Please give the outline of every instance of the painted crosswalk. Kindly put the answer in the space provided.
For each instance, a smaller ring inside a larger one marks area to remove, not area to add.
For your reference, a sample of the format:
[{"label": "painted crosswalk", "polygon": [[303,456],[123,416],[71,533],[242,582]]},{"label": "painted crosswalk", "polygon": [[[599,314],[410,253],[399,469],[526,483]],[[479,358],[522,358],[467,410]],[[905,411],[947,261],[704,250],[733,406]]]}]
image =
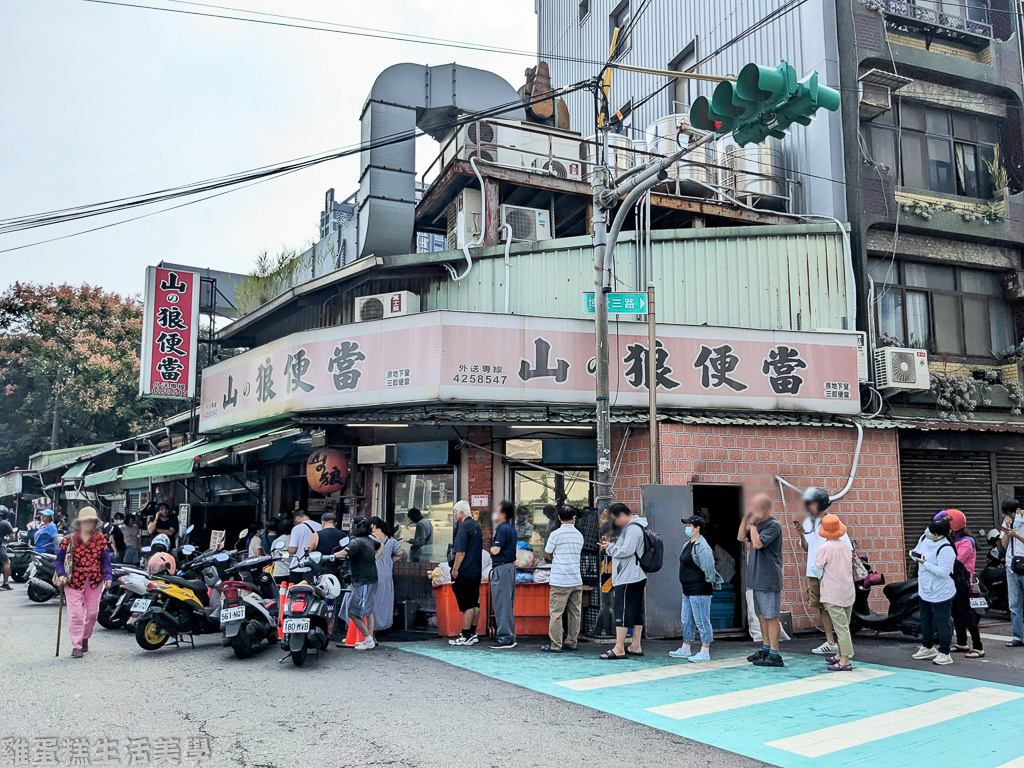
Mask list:
[{"label": "painted crosswalk", "polygon": [[752,689],[720,694],[648,708],[653,713],[676,719],[702,716],[753,705],[766,703],[829,690],[893,674],[889,671],[869,668],[858,668],[852,672],[842,674],[828,673],[762,686]]},{"label": "painted crosswalk", "polygon": [[768,746],[796,753],[808,757],[820,757],[861,745],[953,720],[1024,697],[1024,693],[1017,693],[985,687],[980,687],[943,697],[921,704],[843,724],[836,725],[767,743]]},{"label": "painted crosswalk", "polygon": [[[852,673],[826,673],[820,658],[787,654],[785,668],[754,668],[739,653],[700,664],[653,656],[614,663],[599,660],[594,653],[555,656],[527,651],[498,654],[431,644],[418,644],[404,649],[532,690],[786,768],[819,768],[823,763],[892,768],[913,764],[967,768],[1024,768],[1024,741],[1006,738],[1008,726],[1024,721],[1024,688],[978,681],[930,671],[930,664],[908,670],[860,663]],[[662,756],[667,763],[685,762],[684,754]],[[971,738],[950,738],[951,728]]]}]

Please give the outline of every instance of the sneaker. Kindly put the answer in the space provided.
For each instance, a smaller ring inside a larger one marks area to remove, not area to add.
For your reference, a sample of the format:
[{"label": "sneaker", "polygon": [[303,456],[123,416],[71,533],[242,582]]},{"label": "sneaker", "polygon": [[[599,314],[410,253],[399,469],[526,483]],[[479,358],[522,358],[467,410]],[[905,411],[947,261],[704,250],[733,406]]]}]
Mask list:
[{"label": "sneaker", "polygon": [[680,648],[669,652],[669,656],[673,658],[689,658],[692,652],[688,646],[681,646]]},{"label": "sneaker", "polygon": [[754,662],[767,656],[768,652],[761,649],[746,657],[747,662]]},{"label": "sneaker", "polygon": [[510,649],[515,648],[517,644],[515,640],[507,643],[497,643],[490,645],[490,649],[498,650],[503,649]]},{"label": "sneaker", "polygon": [[75,659],[79,659],[83,658],[83,654],[81,650],[73,650],[71,654],[71,658]]},{"label": "sneaker", "polygon": [[701,651],[688,657],[688,661],[695,663],[699,663],[709,661],[709,657],[705,657]]},{"label": "sneaker", "polygon": [[830,644],[826,641],[816,648],[812,649],[812,653],[816,655],[828,656],[835,655],[839,650],[838,646],[834,644]]},{"label": "sneaker", "polygon": [[775,656],[768,654],[752,662],[754,666],[765,667],[785,667],[784,661],[781,656]]},{"label": "sneaker", "polygon": [[939,655],[937,650],[934,648],[929,648],[924,646],[920,646],[917,652],[912,655],[912,658],[916,660],[929,660],[934,658]]},{"label": "sneaker", "polygon": [[949,665],[954,663],[951,655],[947,654],[938,653],[933,660],[933,664],[938,665]]},{"label": "sneaker", "polygon": [[362,641],[356,644],[352,647],[356,650],[369,650],[374,649],[377,645],[375,641],[372,637],[367,637]]},{"label": "sneaker", "polygon": [[468,637],[461,634],[453,638],[448,641],[450,645],[457,646],[468,646],[477,643],[479,639],[476,633]]}]

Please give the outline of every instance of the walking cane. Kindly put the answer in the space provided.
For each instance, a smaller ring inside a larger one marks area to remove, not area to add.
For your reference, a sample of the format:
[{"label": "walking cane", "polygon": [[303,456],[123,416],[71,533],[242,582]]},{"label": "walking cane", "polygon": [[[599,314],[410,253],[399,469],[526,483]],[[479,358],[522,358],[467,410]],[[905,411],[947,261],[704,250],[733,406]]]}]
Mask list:
[{"label": "walking cane", "polygon": [[59,603],[58,624],[55,656],[59,658],[60,652],[60,646],[62,630],[62,619],[63,609],[65,602],[65,595],[63,587],[59,587]]}]

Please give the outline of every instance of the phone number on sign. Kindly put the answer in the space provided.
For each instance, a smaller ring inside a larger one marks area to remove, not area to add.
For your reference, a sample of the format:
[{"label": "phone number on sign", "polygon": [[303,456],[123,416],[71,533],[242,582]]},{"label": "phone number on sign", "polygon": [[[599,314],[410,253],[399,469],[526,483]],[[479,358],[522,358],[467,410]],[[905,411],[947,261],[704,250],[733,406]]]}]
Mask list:
[{"label": "phone number on sign", "polygon": [[507,375],[467,374],[457,374],[452,378],[452,382],[459,383],[493,385],[498,385],[506,383],[507,379]]}]

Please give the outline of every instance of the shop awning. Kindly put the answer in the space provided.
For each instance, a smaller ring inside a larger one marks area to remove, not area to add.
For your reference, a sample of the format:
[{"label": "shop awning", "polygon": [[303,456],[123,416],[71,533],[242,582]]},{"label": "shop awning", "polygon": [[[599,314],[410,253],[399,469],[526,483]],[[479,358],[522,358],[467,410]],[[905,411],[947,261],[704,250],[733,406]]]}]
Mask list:
[{"label": "shop awning", "polygon": [[67,471],[63,474],[61,479],[65,483],[69,483],[73,484],[84,477],[92,461],[87,460],[76,463],[69,467]]},{"label": "shop awning", "polygon": [[275,426],[212,441],[202,439],[165,453],[127,465],[123,469],[120,478],[122,482],[144,479],[162,481],[190,476],[193,472],[196,462],[207,456],[229,450],[236,446],[262,438],[266,438],[272,442],[276,435],[281,436],[296,432],[293,428]]},{"label": "shop awning", "polygon": [[120,467],[113,468],[86,475],[83,484],[85,488],[92,488],[119,480]]}]

